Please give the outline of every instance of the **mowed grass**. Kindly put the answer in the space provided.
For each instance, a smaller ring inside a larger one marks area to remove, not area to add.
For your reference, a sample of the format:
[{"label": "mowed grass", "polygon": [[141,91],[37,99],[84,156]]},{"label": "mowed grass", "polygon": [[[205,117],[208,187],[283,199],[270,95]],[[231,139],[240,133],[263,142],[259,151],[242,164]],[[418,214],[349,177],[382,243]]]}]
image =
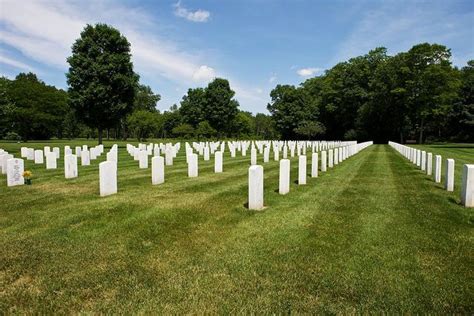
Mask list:
[{"label": "mowed grass", "polygon": [[[103,198],[98,196],[98,160],[88,167],[80,167],[79,178],[65,181],[61,159],[56,171],[26,162],[35,175],[32,186],[6,188],[4,175],[0,187],[0,248],[0,311],[17,313],[68,313],[72,312],[117,313],[157,312],[164,313],[359,313],[368,312],[457,313],[472,314],[474,310],[474,229],[474,210],[459,206],[459,194],[446,192],[388,145],[371,146],[302,186],[297,186],[297,158],[292,159],[292,189],[287,196],[278,196],[278,162],[265,163],[265,210],[261,212],[248,211],[244,205],[247,201],[247,172],[250,156],[231,159],[226,152],[224,160],[224,174],[213,174],[213,161],[205,162],[199,158],[199,178],[188,178],[183,149],[172,167],[166,167],[166,183],[158,186],[151,186],[150,170],[141,170],[125,150],[125,143],[120,143],[118,176],[119,194]],[[0,144],[0,148],[19,154],[20,144]],[[474,149],[468,149],[466,162],[474,163]],[[43,143],[29,143],[28,146],[43,147]],[[461,155],[454,150],[451,156]]]}]

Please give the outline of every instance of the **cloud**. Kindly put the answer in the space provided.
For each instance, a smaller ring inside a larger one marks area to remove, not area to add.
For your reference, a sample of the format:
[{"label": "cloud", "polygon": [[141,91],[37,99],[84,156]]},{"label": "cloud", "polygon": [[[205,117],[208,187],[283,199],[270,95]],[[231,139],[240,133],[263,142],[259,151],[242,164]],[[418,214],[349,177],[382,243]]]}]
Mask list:
[{"label": "cloud", "polygon": [[368,53],[372,49],[382,46],[387,47],[389,55],[410,49],[415,44],[426,42],[442,44],[451,47],[462,47],[453,52],[453,61],[463,64],[474,49],[473,42],[466,43],[465,39],[473,36],[472,22],[474,18],[474,12],[468,10],[461,13],[455,13],[452,9],[452,3],[448,1],[428,2],[381,1],[379,2],[371,2],[371,8],[362,8],[362,15],[347,37],[339,47],[338,52],[327,67],[350,58]]},{"label": "cloud", "polygon": [[5,56],[1,55],[0,56],[0,63],[3,64],[16,68],[20,70],[29,71],[35,72],[36,70],[32,67],[26,64],[15,60]]},{"label": "cloud", "polygon": [[268,81],[269,83],[273,83],[277,80],[277,76],[274,74],[272,74],[269,79]]},{"label": "cloud", "polygon": [[[73,1],[51,0],[30,0],[26,5],[23,1],[11,0],[0,0],[2,8],[0,12],[0,43],[6,44],[6,49],[13,48],[19,51],[28,60],[33,60],[45,67],[50,67],[49,71],[64,73],[68,70],[67,57],[71,55],[71,47],[86,24],[106,23],[115,27],[131,42],[132,59],[135,69],[140,75],[142,79],[148,80],[147,84],[153,87],[153,83],[163,82],[164,78],[182,86],[193,87],[197,85],[203,85],[213,78],[219,76],[226,78],[239,88],[236,92],[236,96],[243,105],[260,103],[265,104],[261,97],[255,92],[253,88],[232,79],[232,75],[219,71],[207,61],[215,59],[191,48],[184,49],[173,39],[166,37],[167,33],[162,31],[164,27],[147,12],[136,8],[125,6],[109,0],[91,0]],[[3,59],[4,65],[8,62],[12,67],[15,62],[18,68],[28,66],[9,56],[9,60]],[[167,94],[174,95],[176,91],[161,91],[163,84],[156,84],[160,87],[156,90],[166,99]]]},{"label": "cloud", "polygon": [[199,9],[195,11],[192,11],[182,6],[180,1],[179,1],[173,6],[175,7],[175,11],[174,12],[176,16],[181,17],[193,22],[206,22],[209,20],[210,16],[210,12],[205,10]]},{"label": "cloud", "polygon": [[313,76],[317,73],[323,70],[320,68],[302,68],[298,70],[297,69],[297,74],[302,77],[306,77]]},{"label": "cloud", "polygon": [[193,75],[193,79],[196,81],[209,81],[215,78],[216,77],[215,70],[211,67],[204,65],[202,65],[195,71]]}]

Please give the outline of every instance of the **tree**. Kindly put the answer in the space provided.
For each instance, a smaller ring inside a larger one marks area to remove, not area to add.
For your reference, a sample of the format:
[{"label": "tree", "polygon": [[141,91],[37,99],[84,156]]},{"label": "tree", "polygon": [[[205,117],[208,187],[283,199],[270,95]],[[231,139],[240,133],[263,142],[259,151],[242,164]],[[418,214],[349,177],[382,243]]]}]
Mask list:
[{"label": "tree", "polygon": [[214,136],[217,132],[207,121],[203,121],[199,123],[196,129],[196,134],[199,138],[199,136],[208,137]]},{"label": "tree", "polygon": [[15,79],[6,85],[7,89],[5,92],[2,109],[7,112],[7,117],[10,121],[9,126],[10,131],[17,133],[25,140],[32,139],[48,139],[53,136],[62,137],[63,123],[64,118],[70,109],[67,104],[67,92],[48,85],[38,79],[36,75],[32,73],[20,73]]},{"label": "tree", "polygon": [[279,138],[279,137],[275,129],[275,125],[272,116],[263,114],[264,113],[258,113],[255,115],[254,122],[255,120],[254,129],[255,127],[254,134],[257,136],[264,139],[272,139]]},{"label": "tree", "polygon": [[102,134],[104,129],[113,127],[133,109],[138,78],[133,69],[133,65],[131,61],[130,44],[126,38],[116,29],[105,24],[96,24],[95,26],[87,25],[81,33],[81,37],[72,45],[72,55],[67,60],[70,65],[67,80],[69,87],[70,103],[81,120],[90,127],[98,129],[98,136],[99,144],[102,144]]},{"label": "tree", "polygon": [[136,92],[134,101],[133,106],[134,110],[146,110],[152,112],[157,111],[156,106],[161,98],[160,94],[155,94],[149,86],[139,84],[136,88]]},{"label": "tree", "polygon": [[183,122],[187,123],[195,127],[202,121],[205,120],[205,113],[204,113],[206,106],[205,88],[196,88],[194,89],[188,89],[187,95],[183,96],[179,110],[182,117]]},{"label": "tree", "polygon": [[205,91],[205,98],[204,117],[213,128],[218,131],[218,135],[227,134],[231,131],[231,124],[238,113],[238,109],[239,105],[237,101],[233,99],[235,92],[230,87],[228,80],[220,78],[217,78],[210,82]]},{"label": "tree", "polygon": [[172,133],[180,137],[189,137],[193,135],[195,131],[195,130],[192,125],[185,123],[183,123],[177,126],[172,129]]},{"label": "tree", "polygon": [[283,139],[290,139],[298,137],[295,130],[302,121],[317,121],[318,110],[314,101],[305,90],[304,88],[295,88],[294,86],[286,85],[278,85],[270,92],[271,102],[267,107],[269,111],[272,115],[277,129],[280,132]]},{"label": "tree", "polygon": [[325,133],[325,127],[319,122],[306,121],[302,121],[294,130],[295,133],[301,137],[305,139],[311,139],[318,135],[321,135]]},{"label": "tree", "polygon": [[152,112],[144,110],[137,110],[132,113],[127,119],[128,126],[130,131],[134,134],[138,141],[141,141],[147,138],[155,132],[159,127],[160,122],[159,117],[160,114],[156,112]]}]

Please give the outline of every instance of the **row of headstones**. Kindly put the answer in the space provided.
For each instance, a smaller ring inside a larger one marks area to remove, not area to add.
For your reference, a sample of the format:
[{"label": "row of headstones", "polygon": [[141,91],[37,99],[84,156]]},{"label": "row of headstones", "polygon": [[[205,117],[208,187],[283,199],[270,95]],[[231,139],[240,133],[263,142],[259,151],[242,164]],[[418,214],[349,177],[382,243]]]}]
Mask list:
[{"label": "row of headstones", "polygon": [[[264,207],[264,169],[262,165],[253,165],[249,168],[248,175],[248,208],[251,210],[262,210]],[[280,159],[279,182],[279,194],[286,195],[290,190],[290,159]],[[298,159],[298,185],[306,185],[307,170],[307,159],[306,155],[300,155]],[[347,150],[342,150],[343,154],[341,162],[373,144],[373,141],[346,146]],[[311,177],[318,177],[318,152],[312,152]],[[326,172],[326,151],[322,150],[321,153],[321,171]],[[331,158],[333,154],[331,149],[329,152],[329,167],[332,167],[332,163]],[[336,154],[333,159],[338,159],[338,154]]]},{"label": "row of headstones", "polygon": [[[140,144],[136,146],[127,143],[127,150],[130,155],[139,162],[139,168],[143,169],[147,169],[149,156],[153,155],[151,162],[151,176],[153,185],[164,183],[165,179],[165,165],[169,166],[173,164],[173,159],[180,150],[180,143],[173,144],[169,143],[165,144]],[[213,151],[214,157],[214,172],[219,173],[223,172],[223,152],[225,149],[225,142],[197,143],[193,143],[193,146],[186,142],[186,160],[188,168],[188,177],[198,177],[199,172],[198,167],[198,153],[202,152],[205,157]],[[355,142],[339,143],[339,145],[345,147],[332,147],[328,151],[328,155],[326,151],[321,151],[321,170],[326,172],[327,164],[331,168],[362,149],[369,145],[369,143],[358,144]],[[99,165],[100,196],[105,196],[117,193],[117,174],[110,171],[116,166],[110,166],[105,162]],[[317,177],[318,161],[318,153],[314,153],[312,160],[313,165],[312,170],[312,175]],[[306,156],[300,155],[300,165],[304,165],[304,174],[306,174]],[[256,148],[251,149],[252,164],[256,164]],[[229,149],[233,146],[238,147],[237,143],[232,144],[228,143]],[[302,175],[299,182],[303,184]],[[193,147],[198,152],[194,154]],[[164,152],[164,157],[159,155]]]},{"label": "row of headstones", "polygon": [[[60,157],[60,147],[55,147],[51,150],[50,146],[44,146],[44,150],[25,147],[21,147],[20,153],[22,158],[26,158],[28,160],[33,160],[35,164],[42,164],[46,161],[46,169],[57,169],[57,161]],[[75,155],[81,158],[81,165],[86,166],[90,165],[91,161],[96,159],[103,153],[104,149],[103,145],[99,145],[94,147],[88,148],[87,144],[82,146],[75,146]],[[70,146],[64,146],[64,157],[74,154]]]},{"label": "row of headstones", "polygon": [[[69,146],[65,146],[64,166],[65,178],[69,179],[78,177],[78,154],[81,155],[81,165],[90,165],[90,156],[94,159],[98,158],[102,153],[104,149],[102,144],[98,146],[88,149],[85,144],[83,147],[76,147],[76,154],[72,154],[72,151]],[[7,186],[15,186],[24,184],[24,179],[23,175],[24,169],[24,160],[17,158],[0,148],[0,167],[2,174],[7,174]],[[21,156],[35,161],[35,163],[42,164],[43,150],[35,150],[31,148],[22,147],[20,152]],[[60,151],[56,146],[51,152],[47,146],[46,149],[46,161],[47,169],[56,169],[57,165],[56,161]],[[111,149],[107,154],[107,161],[113,161],[117,164],[118,158],[117,145],[113,145]],[[32,155],[32,151],[34,159],[31,159]],[[92,152],[92,156],[88,155]]]},{"label": "row of headstones", "polygon": [[[429,152],[424,151],[397,143],[393,142],[389,142],[389,145],[396,150],[428,175],[433,177],[436,183],[441,183],[442,167],[442,159],[441,155],[435,155],[434,164],[434,171],[433,168],[433,154]],[[467,207],[474,207],[474,164],[465,164],[463,167],[461,186],[461,204]],[[455,163],[454,159],[446,159],[445,176],[445,181],[444,186],[447,191],[454,191],[454,177]]]}]

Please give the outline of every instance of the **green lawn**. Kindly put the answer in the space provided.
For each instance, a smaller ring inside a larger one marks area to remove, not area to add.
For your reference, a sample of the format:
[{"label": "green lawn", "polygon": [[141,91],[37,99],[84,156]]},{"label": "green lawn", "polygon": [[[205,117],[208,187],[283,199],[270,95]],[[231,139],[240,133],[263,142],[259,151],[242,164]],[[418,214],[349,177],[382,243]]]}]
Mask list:
[{"label": "green lawn", "polygon": [[[119,194],[103,198],[98,196],[98,161],[79,169],[79,178],[65,181],[61,159],[54,171],[27,162],[26,167],[34,172],[33,186],[6,188],[5,176],[1,176],[0,195],[0,311],[17,313],[68,313],[73,312],[118,313],[154,312],[167,313],[361,313],[365,312],[414,313],[455,313],[472,314],[474,310],[474,210],[459,206],[459,193],[446,192],[388,145],[371,146],[302,187],[292,183],[290,195],[278,196],[278,162],[265,163],[265,212],[251,212],[244,207],[247,197],[247,171],[251,156],[231,159],[227,151],[224,160],[224,174],[213,174],[213,162],[199,161],[199,178],[188,178],[183,146],[174,166],[166,168],[166,184],[152,187],[150,169],[141,171],[120,142],[118,175]],[[461,161],[474,163],[474,148],[450,148],[446,146],[433,148],[433,152],[456,159],[457,172]],[[20,144],[0,144],[0,148],[19,153]],[[297,179],[297,158],[292,160],[292,181]],[[28,146],[42,147],[45,143],[29,143]]]}]

